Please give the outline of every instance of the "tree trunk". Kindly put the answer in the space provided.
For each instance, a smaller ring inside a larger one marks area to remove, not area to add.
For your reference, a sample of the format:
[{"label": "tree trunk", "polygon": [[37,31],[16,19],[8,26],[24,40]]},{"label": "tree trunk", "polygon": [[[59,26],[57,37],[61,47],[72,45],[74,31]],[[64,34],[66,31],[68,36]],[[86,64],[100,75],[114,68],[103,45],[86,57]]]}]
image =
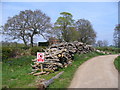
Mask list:
[{"label": "tree trunk", "polygon": [[118,42],[117,40],[118,44],[118,48],[120,48],[120,29],[118,29]]},{"label": "tree trunk", "polygon": [[30,43],[31,41],[31,47],[33,47],[33,36],[29,37],[31,38]]},{"label": "tree trunk", "polygon": [[25,45],[26,47],[27,45],[27,41],[26,43],[25,39],[23,35],[23,41]]}]

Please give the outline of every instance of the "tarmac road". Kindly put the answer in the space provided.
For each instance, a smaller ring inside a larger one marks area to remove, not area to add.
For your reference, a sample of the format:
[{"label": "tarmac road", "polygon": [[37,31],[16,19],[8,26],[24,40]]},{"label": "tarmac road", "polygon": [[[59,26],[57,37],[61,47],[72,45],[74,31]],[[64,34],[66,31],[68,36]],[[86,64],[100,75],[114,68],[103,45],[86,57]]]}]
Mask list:
[{"label": "tarmac road", "polygon": [[71,82],[70,86],[67,88],[118,88],[118,72],[115,67],[113,61],[114,63],[114,59],[119,55],[104,55],[102,56],[98,56],[91,59],[82,64],[78,69],[75,74],[72,81]]}]

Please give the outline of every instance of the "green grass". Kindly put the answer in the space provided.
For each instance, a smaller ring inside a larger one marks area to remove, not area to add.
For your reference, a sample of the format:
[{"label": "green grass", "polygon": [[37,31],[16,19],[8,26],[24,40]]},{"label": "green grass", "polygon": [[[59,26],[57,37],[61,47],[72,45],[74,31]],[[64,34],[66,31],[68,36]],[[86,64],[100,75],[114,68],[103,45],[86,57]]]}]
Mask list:
[{"label": "green grass", "polygon": [[33,62],[31,61],[34,57],[35,59],[35,56],[23,56],[19,58],[11,58],[3,61],[2,64],[2,87],[17,88],[35,88],[39,87],[37,85],[37,81],[41,80],[42,79],[48,80],[50,79],[61,71],[65,71],[64,72],[60,77],[59,79],[56,79],[54,83],[49,86],[49,88],[63,88],[67,87],[72,79],[73,76],[76,70],[79,66],[81,64],[90,58],[92,58],[93,57],[101,54],[93,52],[91,53],[79,55],[76,54],[74,58],[74,60],[72,64],[72,66],[68,66],[67,68],[60,69],[59,71],[52,73],[48,75],[35,76],[27,74],[31,72],[31,65],[29,65]]},{"label": "green grass", "polygon": [[80,65],[86,61],[91,58],[99,55],[104,55],[99,53],[93,52],[91,53],[78,55],[76,54],[74,58],[74,63],[73,61],[72,66],[69,66],[66,68],[60,70],[65,72],[60,76],[60,78],[55,80],[54,83],[51,84],[48,88],[48,89],[51,88],[67,88],[69,85],[73,77],[75,72]]},{"label": "green grass", "polygon": [[[30,73],[32,69],[31,70],[31,65],[29,65],[33,62],[31,61],[34,57],[35,59],[35,56],[23,56],[19,58],[11,58],[3,61],[2,66],[2,87],[5,88],[5,87],[10,88],[35,88],[39,87],[37,85],[37,81],[41,80],[42,79],[48,80],[54,76],[58,73],[60,72],[58,72],[52,73],[48,75],[37,76],[29,75],[29,73]],[[0,73],[1,75],[1,71]]]},{"label": "green grass", "polygon": [[[33,83],[33,82],[35,78],[34,76],[30,75],[27,74],[31,72],[31,68],[30,64],[33,62],[31,60],[36,57],[32,56],[24,56],[22,57],[15,59],[12,58],[8,60],[5,60],[2,65],[2,81],[3,81],[2,83],[3,87],[16,88],[24,87],[22,88],[27,87],[29,86],[28,85],[28,84]],[[31,87],[35,87],[31,85],[31,86],[28,87]]]},{"label": "green grass", "polygon": [[116,68],[116,70],[117,68],[119,72],[120,70],[120,56],[119,56],[114,60],[114,64]]}]

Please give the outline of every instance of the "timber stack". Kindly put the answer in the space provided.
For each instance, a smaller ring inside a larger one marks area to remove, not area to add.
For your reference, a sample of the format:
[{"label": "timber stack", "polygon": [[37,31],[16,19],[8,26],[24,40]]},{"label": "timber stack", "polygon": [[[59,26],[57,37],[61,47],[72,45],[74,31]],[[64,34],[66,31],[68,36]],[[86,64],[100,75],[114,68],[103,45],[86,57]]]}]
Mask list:
[{"label": "timber stack", "polygon": [[[68,66],[68,65],[72,64],[73,59],[75,54],[77,53],[80,54],[84,54],[90,52],[95,51],[95,49],[89,45],[86,45],[86,44],[79,42],[76,41],[72,42],[64,42],[57,45],[53,45],[48,48],[44,50],[45,56],[45,62],[43,64],[43,70],[47,73],[53,72],[59,69],[59,68],[63,68]],[[35,75],[42,74],[40,73],[35,74],[37,73],[35,72],[41,71],[40,65],[41,64],[37,62],[37,59],[33,59],[35,60],[32,60],[34,65],[31,65],[33,70],[32,74]]]}]

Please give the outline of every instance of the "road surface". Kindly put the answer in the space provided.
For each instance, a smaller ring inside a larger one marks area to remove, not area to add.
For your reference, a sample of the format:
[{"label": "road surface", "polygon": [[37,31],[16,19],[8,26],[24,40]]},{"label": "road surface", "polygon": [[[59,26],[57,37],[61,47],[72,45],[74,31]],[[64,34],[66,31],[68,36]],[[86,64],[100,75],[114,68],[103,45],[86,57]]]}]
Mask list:
[{"label": "road surface", "polygon": [[104,55],[102,56],[98,56],[91,59],[87,61],[80,66],[76,72],[70,85],[69,88],[118,88],[118,72],[115,67],[113,61],[114,63],[114,59],[119,55]]}]

